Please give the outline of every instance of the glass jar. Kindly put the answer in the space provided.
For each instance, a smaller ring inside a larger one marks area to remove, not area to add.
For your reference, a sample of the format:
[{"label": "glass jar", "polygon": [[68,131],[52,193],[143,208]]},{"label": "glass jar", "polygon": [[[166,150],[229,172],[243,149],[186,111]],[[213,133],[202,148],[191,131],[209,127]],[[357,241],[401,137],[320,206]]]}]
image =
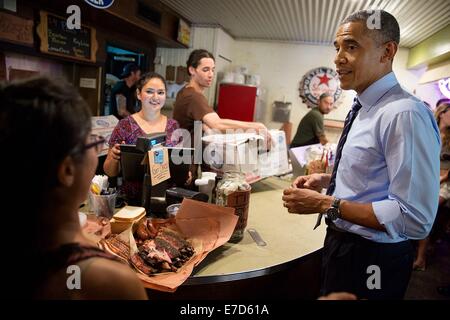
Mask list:
[{"label": "glass jar", "polygon": [[229,242],[239,242],[243,237],[245,228],[247,224],[251,187],[245,180],[245,174],[238,172],[226,172],[218,183],[216,188],[215,197],[215,203],[220,206],[231,207],[235,208],[235,213],[239,218],[239,219]]}]

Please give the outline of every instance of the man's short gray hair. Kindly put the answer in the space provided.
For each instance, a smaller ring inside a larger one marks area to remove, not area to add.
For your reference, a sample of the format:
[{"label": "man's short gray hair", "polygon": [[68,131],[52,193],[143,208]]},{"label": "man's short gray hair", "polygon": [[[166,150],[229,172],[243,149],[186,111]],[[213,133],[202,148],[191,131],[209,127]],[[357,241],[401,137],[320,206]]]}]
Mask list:
[{"label": "man's short gray hair", "polygon": [[[374,33],[376,37],[376,41],[380,44],[387,43],[385,42],[393,41],[399,44],[400,40],[400,28],[398,23],[395,17],[389,13],[383,10],[362,10],[356,12],[345,18],[341,25],[351,22],[361,21],[365,23],[368,30]],[[368,21],[367,20],[378,14],[380,20],[380,24],[379,28],[374,28],[369,29],[367,25]]]},{"label": "man's short gray hair", "polygon": [[322,93],[319,97],[319,101],[320,101],[328,97],[333,97],[333,95],[329,93]]}]

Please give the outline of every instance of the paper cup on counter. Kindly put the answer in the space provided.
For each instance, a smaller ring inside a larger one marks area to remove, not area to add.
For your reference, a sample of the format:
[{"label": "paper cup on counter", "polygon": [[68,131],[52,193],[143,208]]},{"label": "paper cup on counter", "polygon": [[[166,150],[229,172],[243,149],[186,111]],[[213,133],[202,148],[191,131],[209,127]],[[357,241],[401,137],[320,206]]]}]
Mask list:
[{"label": "paper cup on counter", "polygon": [[178,204],[173,204],[169,206],[166,208],[167,218],[175,218],[180,207],[181,207],[181,203],[176,203]]},{"label": "paper cup on counter", "polygon": [[92,193],[90,190],[88,195],[90,211],[95,213],[98,216],[107,217],[105,218],[111,219],[114,214],[116,200],[117,196],[117,192],[107,195],[99,195]]}]

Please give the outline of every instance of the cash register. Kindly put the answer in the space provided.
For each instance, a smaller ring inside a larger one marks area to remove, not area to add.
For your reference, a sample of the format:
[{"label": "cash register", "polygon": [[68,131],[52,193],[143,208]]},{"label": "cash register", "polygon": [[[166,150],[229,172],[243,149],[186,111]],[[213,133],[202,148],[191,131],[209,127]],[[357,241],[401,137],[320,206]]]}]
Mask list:
[{"label": "cash register", "polygon": [[[151,176],[148,169],[148,163],[143,163],[145,155],[149,150],[163,146],[166,139],[166,132],[143,135],[137,139],[136,145],[124,144],[120,145],[121,155],[121,159],[120,163],[123,181],[142,181],[142,200],[140,205],[146,209],[147,214],[156,217],[164,217],[166,214],[166,207],[175,202],[180,202],[185,198],[189,198],[202,201],[208,201],[208,196],[204,194],[184,188],[189,175],[190,161],[194,149],[190,148],[167,147],[168,151],[169,159],[170,179],[164,181],[152,187]],[[175,164],[172,155],[176,151],[178,156]],[[180,164],[180,159],[183,159]]]}]

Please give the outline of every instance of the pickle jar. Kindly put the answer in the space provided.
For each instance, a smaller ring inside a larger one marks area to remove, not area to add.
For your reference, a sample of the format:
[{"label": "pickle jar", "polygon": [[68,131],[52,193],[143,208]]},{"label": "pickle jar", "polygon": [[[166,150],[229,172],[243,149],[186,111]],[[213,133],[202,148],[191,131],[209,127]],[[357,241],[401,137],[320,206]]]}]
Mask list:
[{"label": "pickle jar", "polygon": [[235,208],[235,213],[239,218],[236,226],[229,242],[239,242],[243,237],[245,228],[247,224],[251,187],[245,180],[244,174],[239,172],[225,172],[222,179],[218,183],[216,188],[215,199],[216,204],[222,206]]}]

